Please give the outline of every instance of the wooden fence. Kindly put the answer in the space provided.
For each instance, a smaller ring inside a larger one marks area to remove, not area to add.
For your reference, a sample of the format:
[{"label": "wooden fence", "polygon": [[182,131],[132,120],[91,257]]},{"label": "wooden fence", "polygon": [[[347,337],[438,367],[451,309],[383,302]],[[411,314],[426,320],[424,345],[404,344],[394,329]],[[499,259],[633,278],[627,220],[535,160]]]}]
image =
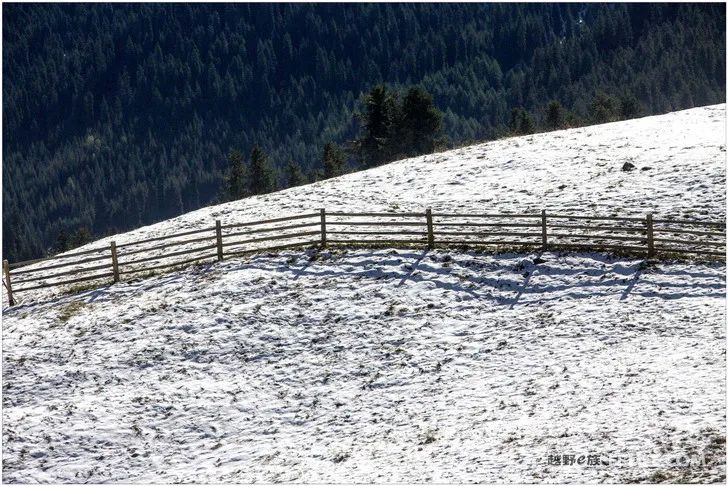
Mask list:
[{"label": "wooden fence", "polygon": [[685,254],[725,258],[725,223],[691,220],[654,219],[651,214],[641,217],[571,215],[548,213],[544,210],[535,214],[482,214],[417,212],[329,212],[321,211],[265,220],[223,225],[218,219],[214,226],[120,244],[113,241],[106,247],[73,252],[42,259],[11,263],[3,261],[4,281],[10,305],[15,305],[15,294],[46,288],[76,284],[89,288],[131,277],[199,262],[209,262],[256,252],[313,246],[354,246],[489,247],[500,249],[614,251],[642,254],[649,258],[659,255]]}]

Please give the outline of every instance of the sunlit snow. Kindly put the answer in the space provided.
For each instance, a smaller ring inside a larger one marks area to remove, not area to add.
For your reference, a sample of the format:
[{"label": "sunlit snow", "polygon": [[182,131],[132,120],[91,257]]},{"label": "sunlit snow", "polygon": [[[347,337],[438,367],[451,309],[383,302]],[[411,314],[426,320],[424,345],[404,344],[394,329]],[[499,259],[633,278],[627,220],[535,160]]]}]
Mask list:
[{"label": "sunlit snow", "polygon": [[[654,262],[587,253],[499,254],[416,249],[340,250],[286,252],[230,260],[72,294],[49,290],[28,293],[3,314],[3,481],[8,482],[425,482],[530,482],[723,481],[725,476],[725,264],[717,262]],[[171,220],[113,237],[119,243],[208,225],[216,218],[231,222],[273,217],[317,208],[371,210],[432,209],[507,212],[546,208],[607,214],[654,214],[717,220],[725,219],[725,104],[630,121],[502,140],[407,160],[331,180],[195,211]],[[597,456],[611,464],[549,465],[554,455]],[[619,170],[628,159],[638,168],[631,173]],[[680,459],[706,462],[685,466]]]}]

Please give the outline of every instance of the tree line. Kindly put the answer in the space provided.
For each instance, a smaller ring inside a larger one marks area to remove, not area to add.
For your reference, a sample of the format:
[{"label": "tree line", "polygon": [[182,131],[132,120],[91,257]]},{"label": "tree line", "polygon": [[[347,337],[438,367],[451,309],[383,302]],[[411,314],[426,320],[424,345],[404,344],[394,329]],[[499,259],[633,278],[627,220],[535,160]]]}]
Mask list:
[{"label": "tree line", "polygon": [[361,127],[361,135],[342,148],[333,141],[326,142],[322,148],[319,168],[305,174],[300,164],[291,159],[285,167],[282,182],[283,186],[279,186],[269,158],[258,145],[254,145],[247,165],[240,150],[232,150],[228,157],[228,168],[220,198],[224,201],[236,200],[247,196],[272,192],[281,187],[293,187],[307,183],[339,176],[351,170],[371,167],[402,158],[430,153],[443,144],[442,131],[442,112],[435,107],[432,96],[420,86],[409,87],[403,96],[384,85],[376,85],[363,99],[363,111],[354,115]]},{"label": "tree line", "polygon": [[599,124],[635,118],[643,114],[643,109],[639,101],[631,94],[622,95],[618,97],[599,92],[594,95],[589,107],[589,112],[583,117],[578,115],[573,111],[567,109],[557,100],[553,100],[546,106],[543,118],[540,122],[535,122],[532,114],[527,110],[521,107],[514,108],[511,112],[511,116],[509,124],[510,133],[514,135],[523,135],[532,134],[538,131],[550,131],[571,128],[593,124]]}]

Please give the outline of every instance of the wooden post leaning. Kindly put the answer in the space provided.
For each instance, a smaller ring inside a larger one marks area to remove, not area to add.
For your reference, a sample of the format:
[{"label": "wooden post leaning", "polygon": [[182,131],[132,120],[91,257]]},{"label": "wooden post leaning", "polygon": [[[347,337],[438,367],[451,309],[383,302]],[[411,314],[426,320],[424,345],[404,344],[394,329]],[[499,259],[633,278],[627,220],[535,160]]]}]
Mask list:
[{"label": "wooden post leaning", "polygon": [[546,251],[547,249],[547,227],[546,210],[542,208],[541,214],[542,236],[542,251]]},{"label": "wooden post leaning", "polygon": [[3,262],[3,269],[5,280],[7,290],[9,299],[9,305],[11,306],[15,305],[15,302],[13,296],[9,270],[9,263],[6,258]]}]

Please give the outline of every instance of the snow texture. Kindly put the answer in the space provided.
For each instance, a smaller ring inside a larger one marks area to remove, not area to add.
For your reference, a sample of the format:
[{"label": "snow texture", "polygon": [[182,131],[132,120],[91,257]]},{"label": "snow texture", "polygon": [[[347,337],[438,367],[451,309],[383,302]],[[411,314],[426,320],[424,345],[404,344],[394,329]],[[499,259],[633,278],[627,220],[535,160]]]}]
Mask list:
[{"label": "snow texture", "polygon": [[[19,305],[3,311],[3,480],[7,482],[530,482],[723,481],[725,477],[725,263],[654,262],[586,253],[502,254],[394,249],[294,251],[229,260],[71,294],[51,289],[26,294]],[[719,105],[631,121],[503,140],[408,160],[327,181],[205,209],[113,238],[119,243],[206,226],[219,217],[224,223],[273,217],[320,207],[360,210],[423,209],[517,212],[547,208],[608,214],[641,214],[650,210],[665,217],[725,218],[725,105]],[[558,455],[599,457],[599,464],[552,465],[549,458]],[[619,170],[626,160],[638,167],[630,173]]]}]

